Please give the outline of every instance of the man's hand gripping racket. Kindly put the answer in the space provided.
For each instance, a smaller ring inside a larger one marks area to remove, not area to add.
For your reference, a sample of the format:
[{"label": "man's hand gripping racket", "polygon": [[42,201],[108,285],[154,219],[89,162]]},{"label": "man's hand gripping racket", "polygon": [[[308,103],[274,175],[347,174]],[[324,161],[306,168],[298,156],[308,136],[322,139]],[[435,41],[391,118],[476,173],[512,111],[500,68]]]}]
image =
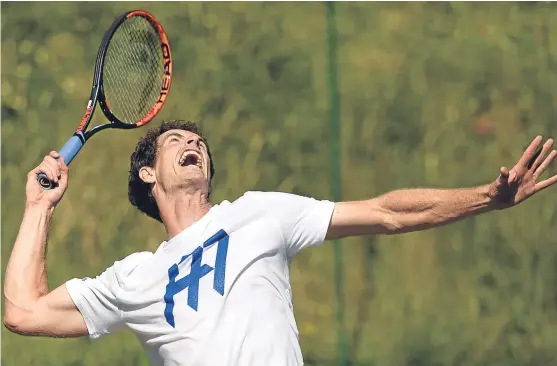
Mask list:
[{"label": "man's hand gripping racket", "polygon": [[[42,167],[36,176],[41,187],[45,190],[52,190],[57,182],[60,171],[49,164],[45,165],[47,160],[63,158],[64,162],[62,169],[72,161],[87,140],[97,132],[107,128],[130,129],[139,127],[148,123],[158,114],[167,98],[172,79],[172,59],[170,47],[167,37],[160,23],[150,13],[140,10],[124,13],[111,26],[105,35],[99,49],[96,61],[91,95],[83,118],[75,133],[60,150],[59,155],[53,151],[35,171]],[[109,122],[86,131],[92,118],[97,101]]]}]

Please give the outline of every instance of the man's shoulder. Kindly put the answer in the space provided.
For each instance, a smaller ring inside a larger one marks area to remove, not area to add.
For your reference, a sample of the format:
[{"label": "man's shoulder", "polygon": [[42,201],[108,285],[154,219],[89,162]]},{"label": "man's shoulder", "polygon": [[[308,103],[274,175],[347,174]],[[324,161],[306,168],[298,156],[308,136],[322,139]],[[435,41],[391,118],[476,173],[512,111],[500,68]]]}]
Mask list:
[{"label": "man's shoulder", "polygon": [[154,254],[150,252],[137,252],[128,255],[122,259],[115,261],[112,265],[108,267],[100,274],[94,278],[86,277],[79,279],[73,279],[68,281],[69,286],[68,289],[73,289],[73,291],[78,291],[80,287],[86,286],[90,287],[107,288],[113,293],[116,293],[123,285],[136,269]]},{"label": "man's shoulder", "polygon": [[140,265],[153,256],[153,253],[148,251],[143,251],[141,252],[137,252],[130,254],[122,259],[115,262],[112,267],[115,273],[119,276],[128,276]]},{"label": "man's shoulder", "polygon": [[289,206],[289,207],[307,204],[309,202],[315,202],[320,201],[313,197],[300,194],[291,193],[276,191],[248,191],[232,203],[246,204],[245,203],[255,206],[259,205],[263,207],[272,208],[278,208],[284,206]]},{"label": "man's shoulder", "polygon": [[219,204],[219,215],[223,215],[227,217],[233,216],[237,218],[243,218],[255,216],[266,217],[275,209],[279,206],[285,194],[286,193],[266,191],[248,191],[232,201],[224,201]]},{"label": "man's shoulder", "polygon": [[238,202],[251,201],[258,202],[278,200],[278,201],[294,197],[300,197],[296,195],[291,193],[275,191],[247,191],[241,196],[233,202]]}]

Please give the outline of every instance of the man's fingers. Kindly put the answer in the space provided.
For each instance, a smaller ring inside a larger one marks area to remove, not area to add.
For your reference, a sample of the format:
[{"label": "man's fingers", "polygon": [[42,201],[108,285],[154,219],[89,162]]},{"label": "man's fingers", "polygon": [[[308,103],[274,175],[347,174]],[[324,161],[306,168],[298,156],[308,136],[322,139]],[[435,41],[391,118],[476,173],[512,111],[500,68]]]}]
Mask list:
[{"label": "man's fingers", "polygon": [[500,184],[505,184],[508,182],[509,174],[509,170],[505,167],[501,167],[500,170],[500,175],[498,179]]},{"label": "man's fingers", "polygon": [[557,155],[557,150],[553,150],[541,164],[535,171],[534,174],[534,178],[536,179],[543,174],[546,169],[553,161]]},{"label": "man's fingers", "polygon": [[528,167],[529,162],[533,163],[533,162],[535,158],[534,157],[542,140],[542,136],[537,136],[526,149],[523,154],[518,163],[518,165],[522,166],[523,167]]},{"label": "man's fingers", "polygon": [[536,170],[544,160],[544,158],[546,155],[550,150],[553,145],[553,139],[548,139],[544,144],[541,150],[542,151],[538,150],[538,151],[531,160],[532,164],[531,165],[531,169],[535,172]]},{"label": "man's fingers", "polygon": [[67,172],[68,170],[68,166],[67,166],[63,157],[60,157],[58,160],[58,164],[61,171]]},{"label": "man's fingers", "polygon": [[42,172],[47,175],[47,178],[54,183],[58,183],[59,178],[61,173],[60,172],[60,167],[57,160],[53,156],[49,155],[44,158],[42,163],[38,167],[37,169],[39,173]]},{"label": "man's fingers", "polygon": [[41,174],[39,173],[44,173],[48,179],[49,180],[56,183],[58,182],[58,177],[57,170],[51,166],[48,165],[43,163],[36,169],[36,175]]},{"label": "man's fingers", "polygon": [[67,187],[68,176],[68,172],[69,170],[67,165],[66,165],[63,157],[60,157],[59,161],[58,159],[58,163],[60,168],[60,185],[65,187],[66,185]]},{"label": "man's fingers", "polygon": [[543,181],[536,184],[535,187],[535,191],[538,192],[556,183],[557,183],[557,174]]},{"label": "man's fingers", "polygon": [[534,155],[534,156],[529,159],[527,163],[527,169],[530,170],[530,169],[535,170],[535,168],[533,168],[535,163],[540,157],[543,158],[542,151],[542,149],[538,149]]}]

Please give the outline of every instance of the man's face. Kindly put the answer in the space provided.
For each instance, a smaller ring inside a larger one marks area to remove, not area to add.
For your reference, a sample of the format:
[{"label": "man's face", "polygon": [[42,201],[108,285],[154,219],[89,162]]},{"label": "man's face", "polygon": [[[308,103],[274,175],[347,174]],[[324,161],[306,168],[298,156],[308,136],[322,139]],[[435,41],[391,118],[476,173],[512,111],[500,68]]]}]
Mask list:
[{"label": "man's face", "polygon": [[210,179],[210,161],[205,142],[201,137],[192,132],[181,130],[170,130],[159,136],[157,140],[157,146],[156,159],[154,169],[151,168],[148,175],[143,174],[142,179],[150,183],[154,183],[159,186],[158,188],[166,192],[171,192],[184,188],[203,189],[208,190]]}]

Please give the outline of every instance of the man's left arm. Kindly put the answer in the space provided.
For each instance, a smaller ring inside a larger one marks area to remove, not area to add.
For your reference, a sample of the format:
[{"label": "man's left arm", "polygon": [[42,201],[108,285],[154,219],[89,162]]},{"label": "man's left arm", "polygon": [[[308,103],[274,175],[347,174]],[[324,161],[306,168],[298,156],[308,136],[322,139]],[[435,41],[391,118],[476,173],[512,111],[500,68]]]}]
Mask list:
[{"label": "man's left arm", "polygon": [[547,140],[540,151],[539,147],[543,139],[539,135],[525,151],[520,160],[510,171],[506,167],[501,168],[499,177],[490,184],[473,188],[455,189],[410,189],[393,191],[369,200],[337,203],[328,229],[326,239],[354,236],[381,234],[395,234],[428,229],[450,223],[474,215],[517,205],[534,194],[556,183],[557,183],[557,174],[542,181],[537,181],[557,155],[556,149],[549,153],[553,144],[553,139]]},{"label": "man's left arm", "polygon": [[342,237],[381,234],[395,234],[427,229],[450,223],[469,216],[489,211],[494,208],[488,193],[488,186],[474,188],[449,190],[427,189],[410,189],[393,191],[369,200],[336,203],[327,235],[327,239],[338,238]]}]

